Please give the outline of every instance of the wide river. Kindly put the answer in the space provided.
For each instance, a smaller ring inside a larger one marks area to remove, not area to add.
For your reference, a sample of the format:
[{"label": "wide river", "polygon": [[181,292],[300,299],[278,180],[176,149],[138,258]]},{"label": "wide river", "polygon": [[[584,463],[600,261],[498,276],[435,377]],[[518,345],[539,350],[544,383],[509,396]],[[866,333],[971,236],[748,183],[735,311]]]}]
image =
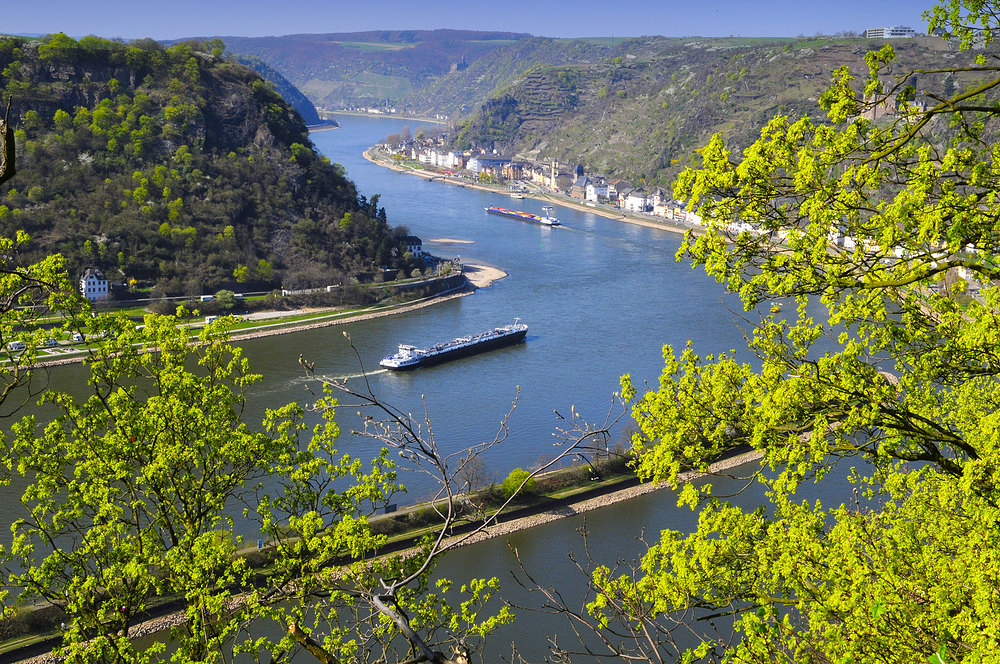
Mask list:
[{"label": "wide river", "polygon": [[[504,414],[520,389],[508,439],[486,459],[497,480],[516,467],[529,467],[554,453],[553,436],[560,425],[554,411],[567,415],[573,407],[588,420],[603,420],[624,373],[655,386],[661,369],[663,344],[681,347],[690,339],[700,354],[740,349],[744,342],[737,321],[742,310],[737,300],[701,271],[673,260],[682,237],[674,233],[632,225],[563,207],[554,210],[564,226],[549,228],[485,214],[484,206],[497,205],[541,213],[541,203],[434,182],[375,166],[362,158],[362,151],[407,124],[415,134],[420,125],[391,119],[342,116],[340,129],[313,133],[317,149],[345,167],[363,195],[380,194],[391,225],[406,225],[431,254],[497,266],[510,276],[472,295],[405,314],[243,343],[244,349],[265,380],[252,396],[250,421],[267,406],[308,398],[298,356],[314,361],[318,373],[339,377],[358,375],[361,368],[342,333],[348,331],[366,370],[377,369],[378,360],[401,343],[425,345],[521,319],[530,327],[525,344],[409,373],[372,372],[371,382],[379,397],[410,412],[422,415],[425,402],[438,444],[448,453],[494,437]],[[514,566],[507,541],[517,546],[525,563],[546,583],[566,590],[580,583],[566,556],[571,550],[580,555],[582,518],[573,518],[463,549],[445,559],[441,571],[457,579],[495,574],[512,588],[509,572]],[[643,550],[636,539],[644,531],[654,539],[662,528],[692,528],[696,514],[677,508],[670,491],[662,491],[590,514],[585,521],[592,532],[591,553],[608,564]],[[489,660],[510,654],[511,640],[535,662],[545,653],[545,637],[560,625],[529,615],[491,641]],[[377,448],[369,441],[344,434],[340,449],[368,459]],[[418,475],[403,475],[413,501],[427,496],[432,487]],[[83,378],[80,368],[69,367],[53,374],[53,383],[75,382]],[[758,494],[745,494],[738,499],[751,504],[759,500]],[[354,421],[345,413],[342,427],[349,430]]]},{"label": "wide river", "polygon": [[[432,254],[496,266],[510,275],[473,295],[405,314],[244,345],[256,365],[265,375],[267,400],[298,398],[295,390],[302,377],[296,359],[300,352],[316,362],[317,372],[343,376],[357,373],[359,367],[341,332],[347,329],[367,369],[377,368],[377,361],[400,343],[425,345],[520,319],[530,327],[525,344],[414,372],[377,374],[371,379],[380,397],[413,412],[421,412],[423,395],[440,445],[448,451],[493,438],[504,412],[521,389],[508,438],[488,462],[501,478],[514,467],[528,467],[554,452],[552,436],[559,424],[554,411],[568,416],[572,406],[588,420],[603,420],[623,373],[655,383],[663,365],[662,345],[682,346],[691,338],[700,353],[736,349],[743,343],[731,309],[740,310],[739,302],[701,271],[673,260],[681,239],[679,234],[632,225],[563,207],[554,211],[564,225],[552,228],[486,214],[483,207],[497,205],[541,213],[541,203],[426,180],[373,165],[360,156],[363,150],[404,125],[400,121],[344,116],[339,130],[316,132],[312,137],[319,150],[345,167],[363,195],[380,194],[391,225],[406,225]],[[344,449],[360,453],[361,441],[345,442]]]}]

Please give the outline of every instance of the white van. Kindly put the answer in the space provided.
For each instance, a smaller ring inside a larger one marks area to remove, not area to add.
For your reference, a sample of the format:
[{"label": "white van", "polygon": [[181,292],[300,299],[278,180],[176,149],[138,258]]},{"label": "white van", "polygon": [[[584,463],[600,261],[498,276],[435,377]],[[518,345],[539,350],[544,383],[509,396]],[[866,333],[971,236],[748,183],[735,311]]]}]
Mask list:
[{"label": "white van", "polygon": [[21,351],[25,350],[25,342],[17,340],[18,341],[12,341],[7,344],[8,351]]},{"label": "white van", "polygon": [[205,324],[208,325],[213,323],[217,321],[219,317],[218,315],[211,315],[205,317]]}]

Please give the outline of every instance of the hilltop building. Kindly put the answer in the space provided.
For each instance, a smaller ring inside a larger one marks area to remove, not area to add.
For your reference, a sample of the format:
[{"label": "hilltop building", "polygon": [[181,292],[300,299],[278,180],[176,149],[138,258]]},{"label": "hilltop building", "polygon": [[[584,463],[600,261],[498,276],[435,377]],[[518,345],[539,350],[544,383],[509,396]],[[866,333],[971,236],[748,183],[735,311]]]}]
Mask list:
[{"label": "hilltop building", "polygon": [[911,38],[916,37],[916,31],[911,28],[903,26],[890,26],[884,27],[869,28],[865,32],[865,37],[869,39],[883,39],[906,38]]}]

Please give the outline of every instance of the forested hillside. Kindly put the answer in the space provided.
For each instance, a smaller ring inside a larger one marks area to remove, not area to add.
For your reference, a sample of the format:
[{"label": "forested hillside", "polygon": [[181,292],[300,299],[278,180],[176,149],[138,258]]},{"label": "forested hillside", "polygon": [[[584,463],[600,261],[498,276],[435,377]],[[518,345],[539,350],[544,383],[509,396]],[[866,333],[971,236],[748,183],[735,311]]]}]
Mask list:
[{"label": "forested hillside", "polygon": [[420,115],[439,113],[457,116],[476,110],[489,97],[510,84],[531,69],[544,65],[564,65],[597,63],[627,51],[632,40],[623,43],[608,39],[556,39],[541,37],[528,37],[500,47],[488,58],[481,58],[469,63],[467,67],[453,70],[431,81],[427,86],[415,90],[406,100],[406,106],[413,112]]},{"label": "forested hillside", "polygon": [[244,66],[222,58],[219,43],[181,44],[166,48],[149,39],[127,44],[90,37],[77,41],[60,34],[40,40],[0,38],[0,67],[4,96],[12,97],[11,123],[16,129],[18,177],[0,187],[0,233],[9,236],[26,229],[39,256],[61,251],[72,272],[93,264],[105,270],[111,280],[154,285],[163,293],[200,293],[226,287],[326,284],[403,260],[376,197],[361,197],[338,165],[315,153],[301,117],[258,75]]},{"label": "forested hillside", "polygon": [[312,102],[296,87],[281,74],[262,60],[252,56],[241,56],[233,54],[235,60],[249,67],[258,73],[266,80],[274,84],[276,92],[292,106],[300,114],[307,125],[315,125],[321,122],[316,109]]},{"label": "forested hillside", "polygon": [[[883,43],[861,39],[818,39],[757,43],[741,40],[646,37],[617,46],[616,55],[597,61],[535,66],[492,94],[455,136],[456,147],[495,149],[505,154],[583,164],[588,172],[668,184],[679,171],[698,162],[697,153],[713,133],[722,132],[729,145],[739,148],[753,143],[767,119],[776,114],[821,116],[818,100],[836,68],[847,64],[859,78],[868,72],[863,56]],[[971,55],[954,53],[942,39],[930,38],[896,40],[897,70],[925,69],[971,63]],[[927,74],[911,81],[919,101],[925,86],[949,90],[961,85],[965,75],[960,71],[947,76]],[[471,66],[466,75],[489,76],[483,68],[504,66],[500,57]]]},{"label": "forested hillside", "polygon": [[298,87],[317,105],[332,108],[389,103],[396,106],[408,106],[411,96],[451,70],[459,70],[503,46],[528,36],[520,33],[453,30],[386,30],[354,33],[314,34],[251,38],[234,36],[221,37],[228,49],[235,54],[259,58],[278,71]]}]

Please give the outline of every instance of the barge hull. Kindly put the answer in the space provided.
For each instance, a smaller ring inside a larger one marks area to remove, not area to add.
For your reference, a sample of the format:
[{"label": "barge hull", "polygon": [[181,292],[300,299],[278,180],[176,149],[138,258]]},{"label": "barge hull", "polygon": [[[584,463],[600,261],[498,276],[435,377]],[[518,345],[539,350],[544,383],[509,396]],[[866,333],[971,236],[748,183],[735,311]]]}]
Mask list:
[{"label": "barge hull", "polygon": [[398,367],[390,366],[385,367],[393,371],[407,371],[438,364],[457,359],[524,342],[526,335],[526,329],[515,333],[476,344],[452,349],[423,357],[417,362]]}]

